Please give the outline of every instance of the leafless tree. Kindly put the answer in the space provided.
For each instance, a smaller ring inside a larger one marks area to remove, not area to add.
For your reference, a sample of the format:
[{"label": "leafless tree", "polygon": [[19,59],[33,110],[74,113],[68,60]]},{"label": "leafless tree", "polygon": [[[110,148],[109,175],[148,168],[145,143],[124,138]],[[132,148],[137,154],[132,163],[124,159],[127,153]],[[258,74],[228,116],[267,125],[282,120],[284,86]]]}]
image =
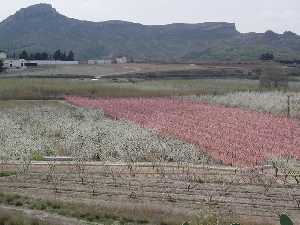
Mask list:
[{"label": "leafless tree", "polygon": [[89,174],[88,184],[91,189],[92,196],[95,196],[96,194],[97,187],[97,183],[96,176],[92,173]]},{"label": "leafless tree", "polygon": [[298,160],[291,156],[276,156],[270,159],[271,162],[275,172],[275,177],[278,177],[280,172],[283,176],[283,181],[285,184],[288,183],[288,178],[291,177],[294,179],[297,184],[299,184],[300,183],[299,176],[300,178],[299,164]]},{"label": "leafless tree", "polygon": [[288,86],[288,76],[286,71],[282,66],[282,65],[270,62],[268,62],[263,65],[260,71],[261,71],[260,78],[260,85],[265,88],[287,88]]}]

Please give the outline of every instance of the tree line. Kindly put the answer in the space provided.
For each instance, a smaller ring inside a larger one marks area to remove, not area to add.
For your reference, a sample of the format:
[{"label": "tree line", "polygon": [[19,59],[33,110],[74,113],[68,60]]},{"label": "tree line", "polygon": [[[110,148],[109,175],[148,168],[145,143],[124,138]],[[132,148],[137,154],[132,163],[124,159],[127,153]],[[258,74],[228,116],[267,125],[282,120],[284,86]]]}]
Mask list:
[{"label": "tree line", "polygon": [[3,63],[1,59],[0,62],[0,74],[3,70]]},{"label": "tree line", "polygon": [[260,55],[259,59],[263,61],[273,61],[283,64],[300,64],[300,60],[298,59],[292,59],[294,60],[288,59],[275,59],[275,57],[273,53],[271,52],[267,52]]},{"label": "tree line", "polygon": [[273,53],[269,52],[265,53],[263,53],[260,57],[259,59],[263,61],[271,61],[275,59],[275,57]]},{"label": "tree line", "polygon": [[29,54],[26,50],[22,51],[23,52],[19,55],[19,59],[32,60],[54,60],[69,61],[73,61],[75,60],[75,56],[73,52],[74,51],[69,51],[68,53],[64,52],[59,49],[54,52],[53,55],[49,54],[46,52],[38,52]]}]

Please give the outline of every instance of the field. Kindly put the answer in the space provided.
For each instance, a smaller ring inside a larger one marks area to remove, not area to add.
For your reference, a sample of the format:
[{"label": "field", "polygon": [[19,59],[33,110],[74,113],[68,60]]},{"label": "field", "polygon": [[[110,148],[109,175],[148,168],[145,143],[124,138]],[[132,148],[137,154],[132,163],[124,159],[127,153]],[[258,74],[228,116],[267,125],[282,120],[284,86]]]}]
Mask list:
[{"label": "field", "polygon": [[[22,71],[17,71],[9,73],[2,73],[0,76],[0,99],[3,100],[51,100],[63,99],[64,95],[96,96],[101,97],[141,97],[184,96],[222,95],[228,93],[251,91],[267,91],[259,87],[259,83],[258,76],[253,72],[260,64],[247,64],[205,64],[201,65],[187,64],[124,64],[102,65],[75,65],[43,66]],[[289,91],[300,92],[300,83],[296,72],[292,77],[289,87]]]},{"label": "field", "polygon": [[266,90],[259,88],[259,80],[247,77],[247,71],[236,66],[180,65],[134,65],[53,67],[24,71],[19,74],[5,74],[0,81],[0,223],[59,225],[63,224],[152,225],[180,225],[187,221],[192,225],[225,225],[237,222],[246,225],[278,225],[278,215],[286,212],[296,224],[300,223],[300,119],[299,82],[291,81],[289,90]]},{"label": "field", "polygon": [[[211,217],[211,224],[217,224],[217,218],[221,224],[238,221],[244,224],[277,224],[278,214],[283,213],[288,213],[294,221],[299,222],[299,198],[300,194],[298,186],[291,180],[288,186],[281,183],[283,175],[275,179],[272,175],[273,171],[267,169],[263,172],[259,169],[238,171],[228,168],[218,168],[187,165],[179,167],[175,164],[159,165],[154,167],[150,164],[136,164],[130,169],[127,164],[95,163],[84,163],[84,168],[88,175],[84,175],[82,181],[78,168],[78,164],[58,163],[39,164],[31,164],[31,174],[24,177],[20,176],[16,178],[10,177],[1,179],[1,192],[8,192],[23,193],[16,198],[21,200],[23,196],[27,196],[31,199],[39,199],[39,202],[48,201],[60,201],[75,205],[72,209],[76,212],[79,203],[92,210],[81,215],[66,210],[67,206],[61,205],[55,212],[65,216],[70,216],[88,221],[103,222],[103,214],[106,213],[106,220],[116,218],[123,221],[129,221],[124,224],[180,224],[185,220],[194,221],[193,224],[201,224],[207,217]],[[33,208],[51,212],[51,205],[35,207],[28,205]],[[10,164],[5,170],[14,170],[16,165]],[[9,204],[17,205],[13,200]],[[21,206],[28,207],[25,202]]]},{"label": "field", "polygon": [[300,154],[299,150],[300,142],[300,127],[298,121],[242,110],[185,101],[181,101],[176,99],[156,98],[148,99],[121,99],[123,98],[113,99],[108,98],[102,99],[91,99],[79,97],[66,97],[66,100],[78,106],[103,109],[106,114],[118,119],[125,119],[132,121],[141,126],[155,130],[158,134],[173,136],[194,144],[207,150],[212,157],[227,164],[241,166],[257,166],[273,155],[292,155],[300,160]]},{"label": "field", "polygon": [[149,75],[158,75],[177,74],[178,71],[182,76],[190,74],[207,75],[217,75],[222,77],[225,75],[239,74],[240,76],[247,73],[250,68],[254,66],[249,65],[245,67],[240,65],[213,65],[175,64],[146,64],[138,63],[140,64],[131,63],[129,64],[121,64],[99,65],[89,65],[85,64],[75,65],[59,65],[43,66],[35,68],[31,68],[23,71],[16,71],[7,73],[1,75],[4,77],[32,77],[55,78],[59,77],[62,78],[97,78],[106,77],[110,76],[117,77],[121,75],[123,76],[148,74]]},{"label": "field", "polygon": [[[275,91],[271,92],[240,92],[228,93],[224,95],[213,95],[191,96],[183,98],[185,99],[189,99],[194,101],[205,102],[224,105],[230,107],[236,107],[253,110],[254,111],[270,113],[280,116],[288,116],[288,112],[289,110],[290,116],[300,118],[300,96],[298,92],[286,92]],[[290,108],[288,105],[288,95],[290,98]]]},{"label": "field", "polygon": [[143,80],[136,82],[132,82],[125,79],[117,81],[109,79],[102,79],[97,81],[72,79],[32,79],[28,78],[24,79],[11,78],[7,79],[0,79],[0,100],[13,100],[17,99],[22,100],[39,100],[58,99],[63,100],[64,95],[77,95],[90,96],[113,97],[136,97],[143,96],[150,97],[169,96],[204,95],[229,93],[237,90],[241,91],[256,90],[258,89],[258,81],[252,80],[228,79],[222,79],[180,80]]},{"label": "field", "polygon": [[[24,163],[31,157],[60,155],[74,157],[82,155],[87,158],[99,158],[102,160],[130,162],[144,161],[148,161],[152,158],[151,151],[158,158],[153,160],[154,162],[160,158],[171,158],[175,161],[191,162],[199,158],[202,153],[192,145],[184,143],[176,139],[168,138],[161,138],[151,131],[125,121],[117,121],[106,118],[102,112],[97,110],[85,110],[75,108],[63,102],[49,101],[9,101],[7,102],[1,102],[0,127],[1,134],[0,138],[1,150],[1,162],[7,159],[20,160],[24,159]],[[170,151],[166,152],[163,147],[164,144],[170,146]]]},{"label": "field", "polygon": [[[1,178],[0,190],[5,199],[0,201],[8,205],[43,211],[51,214],[56,213],[62,216],[77,218],[79,225],[83,221],[97,222],[107,224],[117,223],[126,224],[179,224],[187,219],[194,224],[203,224],[208,221],[212,224],[227,224],[238,220],[246,224],[276,224],[278,214],[286,211],[295,221],[299,221],[299,199],[300,195],[297,174],[295,176],[289,172],[298,168],[297,162],[273,158],[272,162],[280,169],[277,175],[275,169],[269,166],[259,167],[244,167],[226,166],[227,161],[214,158],[198,145],[189,144],[190,140],[182,140],[170,135],[159,136],[156,129],[148,129],[146,124],[140,126],[122,119],[115,120],[115,115],[106,116],[101,110],[77,108],[62,101],[1,101],[1,108]],[[37,162],[45,156],[63,156],[71,156],[74,162]],[[11,193],[18,200],[7,200],[6,193]],[[83,214],[73,212],[82,211],[83,202],[88,211]],[[52,205],[61,200],[59,208],[53,209]],[[284,123],[293,124],[293,120],[283,119]],[[85,107],[92,100],[84,99]],[[36,201],[45,202],[45,206],[36,203]],[[101,99],[92,101],[98,105]],[[137,113],[137,108],[129,107]],[[110,99],[111,104],[118,100]],[[132,100],[123,100],[126,104]],[[275,116],[273,122],[279,122]],[[288,132],[287,128],[280,132]],[[299,141],[299,135],[294,141]],[[176,110],[169,108],[169,112]],[[148,105],[145,99],[144,105]]]}]

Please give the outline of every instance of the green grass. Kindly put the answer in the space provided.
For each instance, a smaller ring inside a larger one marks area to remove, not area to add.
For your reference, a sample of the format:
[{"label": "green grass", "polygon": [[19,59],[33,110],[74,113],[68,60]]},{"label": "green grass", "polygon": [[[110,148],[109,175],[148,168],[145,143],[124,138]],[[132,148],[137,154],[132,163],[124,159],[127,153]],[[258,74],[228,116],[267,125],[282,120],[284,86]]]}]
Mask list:
[{"label": "green grass", "polygon": [[47,224],[36,219],[32,219],[25,216],[21,214],[17,213],[14,212],[14,213],[6,211],[1,211],[0,209],[0,225],[49,225],[51,224]]},{"label": "green grass", "polygon": [[257,81],[249,80],[227,79],[212,79],[190,80],[163,80],[131,82],[114,82],[111,80],[103,80],[95,81],[63,79],[15,79],[0,79],[0,99],[5,100],[9,100],[18,99],[23,100],[62,99],[64,95],[104,96],[121,97],[134,97],[143,96],[150,97],[182,95],[218,94],[221,94],[236,91],[257,90],[259,85]]},{"label": "green grass", "polygon": [[32,156],[32,160],[35,161],[43,161],[44,159],[44,157],[41,152],[35,151],[37,152],[33,152]]},{"label": "green grass", "polygon": [[[95,205],[91,204],[56,200],[39,199],[25,196],[13,193],[6,193],[0,192],[0,204],[37,210],[53,213],[70,218],[74,218],[91,223],[99,223],[107,225],[117,224],[130,225],[140,225],[144,224],[153,225],[179,225],[186,221],[191,221],[190,225],[215,225],[219,223],[216,214],[209,214],[207,213],[200,216],[192,215],[186,215],[182,213],[175,214],[175,215],[170,212],[166,212],[164,207],[157,208],[153,209],[140,207],[135,206],[131,208],[122,207],[123,203],[119,203],[115,206],[111,205],[101,205],[99,204]],[[226,219],[222,217],[223,225],[231,223],[224,222]]]},{"label": "green grass", "polygon": [[0,177],[7,177],[11,176],[16,175],[16,172],[1,171],[0,171]]},{"label": "green grass", "polygon": [[[0,193],[0,203],[6,205],[27,208],[34,210],[47,211],[45,212],[54,213],[64,216],[78,219],[90,222],[94,222],[101,223],[109,225],[114,223],[114,222],[118,221],[122,224],[141,224],[136,220],[129,218],[116,216],[115,213],[106,211],[106,212],[101,211],[94,206],[89,206],[85,204],[79,203],[64,202],[57,200],[50,200],[36,199],[16,194],[6,193]],[[148,223],[146,220],[144,223]]]}]

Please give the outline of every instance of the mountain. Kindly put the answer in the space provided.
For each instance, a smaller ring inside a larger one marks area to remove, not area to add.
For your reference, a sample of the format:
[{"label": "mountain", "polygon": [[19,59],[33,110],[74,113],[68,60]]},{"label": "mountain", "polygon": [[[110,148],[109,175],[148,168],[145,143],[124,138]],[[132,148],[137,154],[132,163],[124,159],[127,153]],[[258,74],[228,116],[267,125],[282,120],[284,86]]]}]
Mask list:
[{"label": "mountain", "polygon": [[126,55],[138,60],[188,61],[191,60],[244,60],[257,59],[262,53],[269,52],[273,52],[277,58],[284,59],[300,59],[300,36],[291,32],[286,32],[283,34],[277,34],[271,31],[264,33],[252,33],[242,34],[236,30],[235,24],[227,23],[212,22],[196,24],[185,24],[181,23],[166,25],[145,25],[122,21],[90,22],[69,18],[57,12],[51,5],[45,4],[37,4],[20,10],[0,23],[0,48],[10,53],[19,53],[23,50],[30,52],[45,51],[52,53],[57,49],[61,49],[65,51],[73,50],[78,59],[83,59],[102,58],[120,55]]}]

